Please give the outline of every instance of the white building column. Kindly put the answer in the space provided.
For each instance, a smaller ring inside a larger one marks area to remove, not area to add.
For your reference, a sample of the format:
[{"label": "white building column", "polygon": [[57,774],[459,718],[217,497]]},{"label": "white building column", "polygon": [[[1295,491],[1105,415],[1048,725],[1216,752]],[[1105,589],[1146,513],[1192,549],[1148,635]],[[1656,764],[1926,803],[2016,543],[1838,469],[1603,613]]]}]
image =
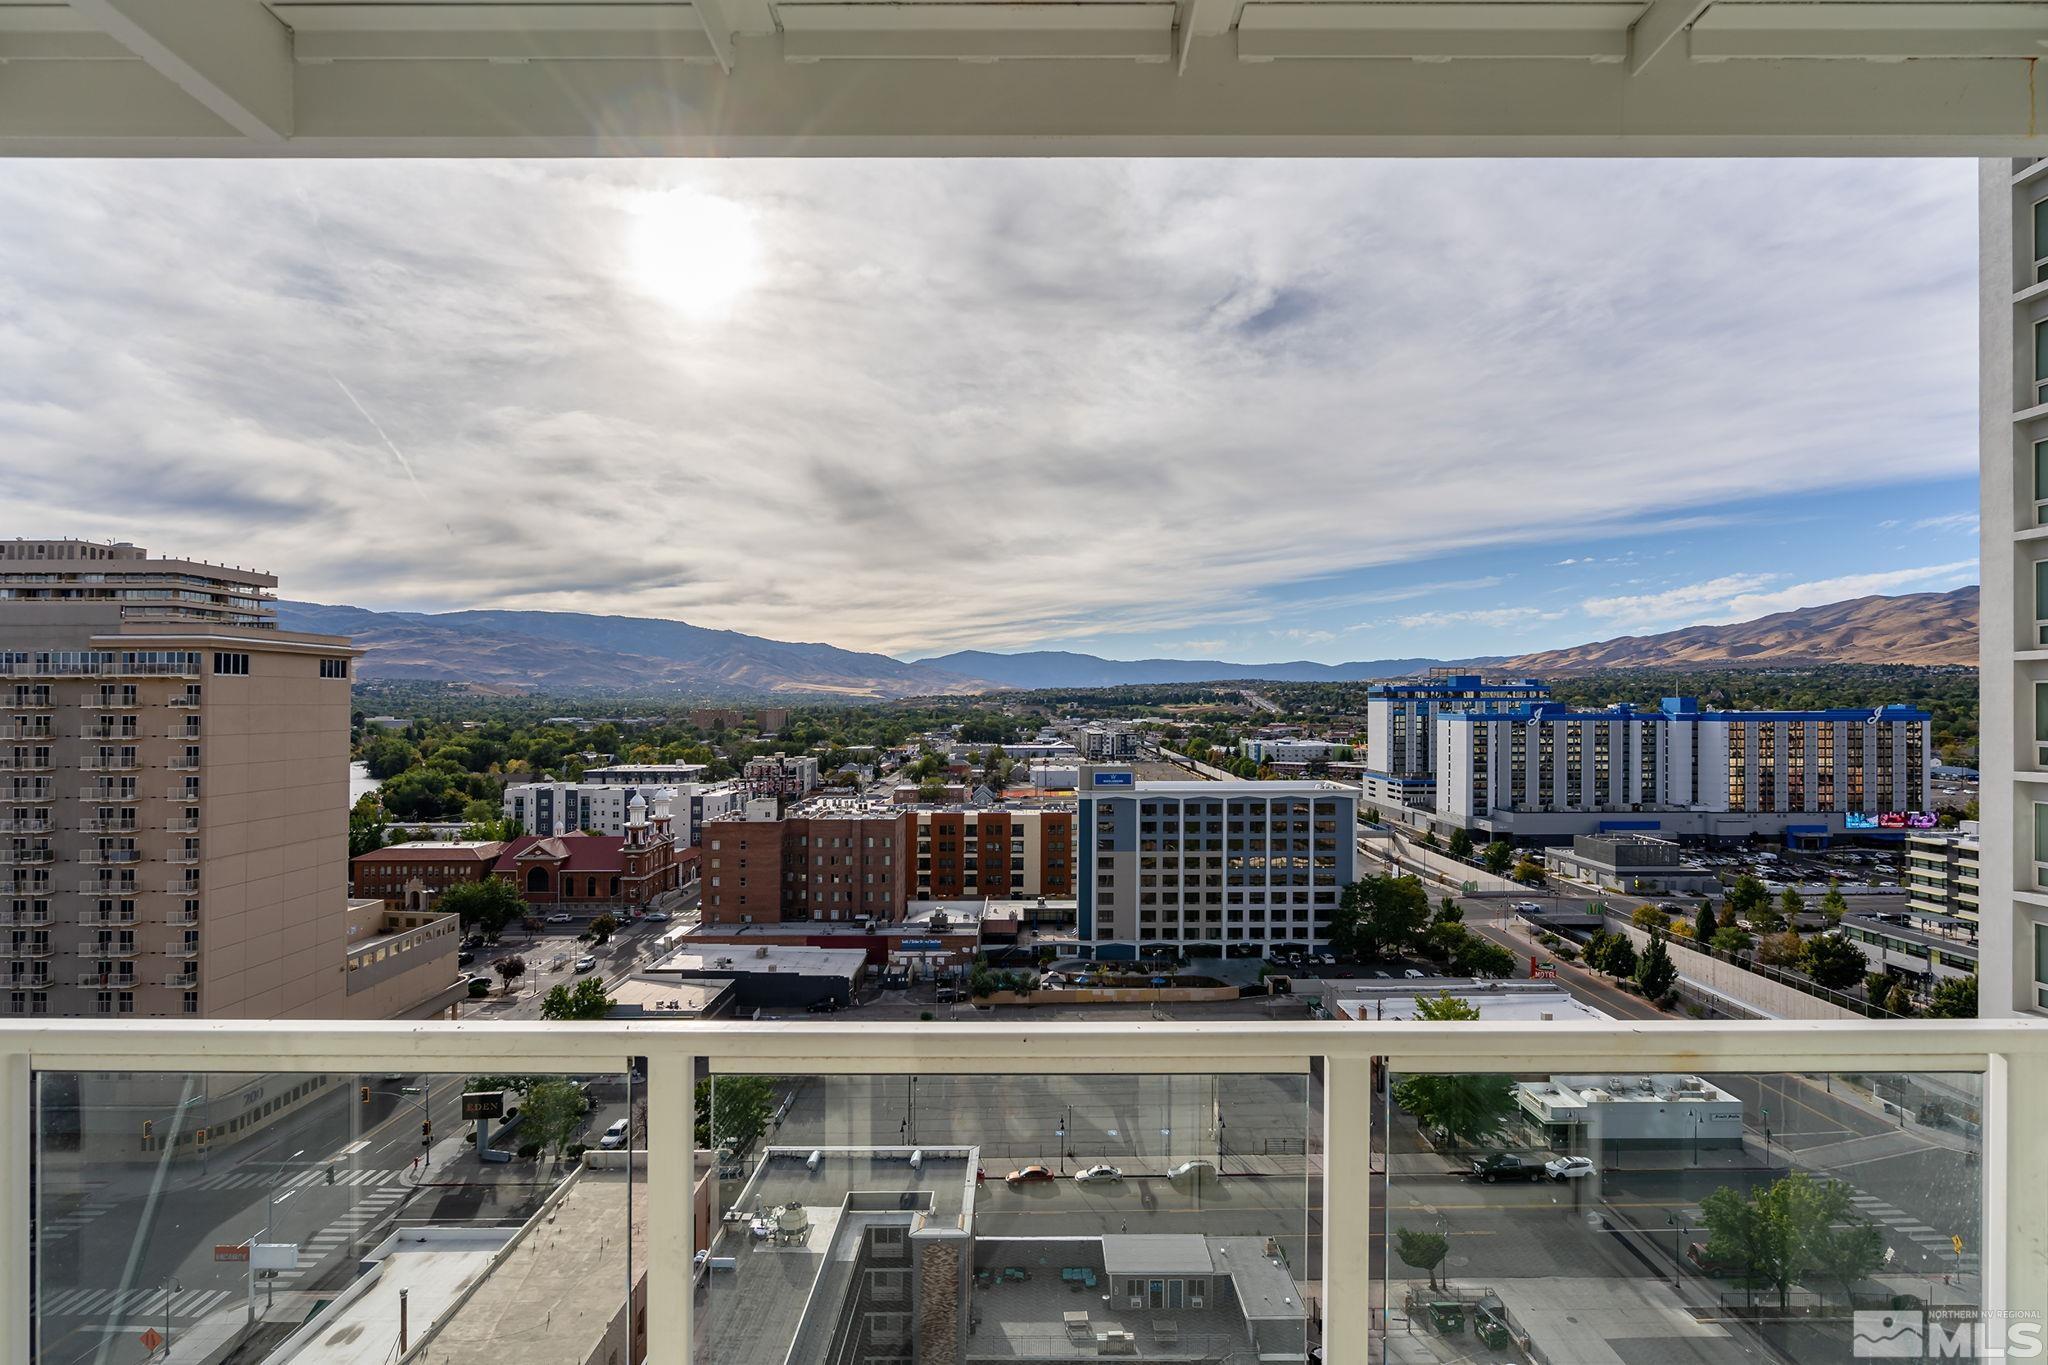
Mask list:
[{"label": "white building column", "polygon": [[1324,1115],[1321,1303],[1322,1307],[1324,1359],[1334,1365],[1365,1365],[1369,1358],[1369,1334],[1373,1323],[1371,1222],[1372,1058],[1323,1058]]}]

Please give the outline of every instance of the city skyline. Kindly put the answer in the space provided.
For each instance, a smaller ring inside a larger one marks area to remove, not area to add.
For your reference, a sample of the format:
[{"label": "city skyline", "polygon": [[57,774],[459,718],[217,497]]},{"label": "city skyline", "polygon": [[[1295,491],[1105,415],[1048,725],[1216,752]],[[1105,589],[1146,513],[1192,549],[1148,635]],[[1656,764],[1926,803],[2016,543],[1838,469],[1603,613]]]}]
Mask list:
[{"label": "city skyline", "polygon": [[[49,533],[122,538],[279,572],[290,596],[390,610],[520,607],[643,615],[915,657],[961,648],[1328,661],[1529,651],[1884,592],[1948,589],[1975,580],[1974,275],[1969,167],[1942,163],[953,163],[511,164],[462,166],[16,163],[0,186],[0,255],[28,260],[0,317],[6,488],[24,522]],[[65,466],[98,470],[90,482],[39,477]]]}]

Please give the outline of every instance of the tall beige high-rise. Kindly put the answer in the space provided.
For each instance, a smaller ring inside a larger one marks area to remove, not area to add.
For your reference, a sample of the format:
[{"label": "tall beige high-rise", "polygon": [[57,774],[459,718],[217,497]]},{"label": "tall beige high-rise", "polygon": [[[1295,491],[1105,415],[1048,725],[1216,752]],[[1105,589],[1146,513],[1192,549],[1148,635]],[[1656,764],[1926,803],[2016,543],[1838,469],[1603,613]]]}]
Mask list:
[{"label": "tall beige high-rise", "polygon": [[105,1016],[334,1017],[386,1011],[350,1008],[351,955],[346,826],[351,646],[345,638],[279,631],[270,575],[180,559],[152,559],[138,546],[56,540],[0,542],[0,951],[0,1015]]}]

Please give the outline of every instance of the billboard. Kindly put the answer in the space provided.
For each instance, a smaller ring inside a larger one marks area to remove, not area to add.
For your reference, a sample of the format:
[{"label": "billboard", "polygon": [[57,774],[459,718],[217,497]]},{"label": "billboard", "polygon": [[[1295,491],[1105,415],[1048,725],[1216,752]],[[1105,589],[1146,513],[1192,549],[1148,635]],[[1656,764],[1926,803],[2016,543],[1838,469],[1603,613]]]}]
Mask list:
[{"label": "billboard", "polygon": [[1860,831],[1875,830],[1879,828],[1877,815],[1872,813],[1853,811],[1847,813],[1845,827],[1849,831]]},{"label": "billboard", "polygon": [[1938,811],[1888,811],[1875,813],[1852,811],[1846,814],[1845,829],[1850,832],[1873,831],[1931,830],[1939,827]]},{"label": "billboard", "polygon": [[1134,778],[1131,772],[1105,772],[1093,774],[1091,779],[1092,785],[1099,787],[1106,786],[1134,786]]}]

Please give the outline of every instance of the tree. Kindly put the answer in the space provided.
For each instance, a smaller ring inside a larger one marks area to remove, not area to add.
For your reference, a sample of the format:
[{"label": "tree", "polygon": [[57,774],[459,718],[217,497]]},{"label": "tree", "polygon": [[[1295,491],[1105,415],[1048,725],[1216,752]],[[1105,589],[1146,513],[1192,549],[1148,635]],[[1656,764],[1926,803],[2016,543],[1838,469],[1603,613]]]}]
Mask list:
[{"label": "tree", "polygon": [[1440,1234],[1405,1228],[1396,1229],[1396,1253],[1405,1264],[1428,1273],[1430,1291],[1438,1290],[1437,1268],[1447,1256],[1448,1240]]},{"label": "tree", "polygon": [[1479,978],[1499,979],[1512,976],[1516,968],[1518,959],[1510,949],[1468,933],[1463,941],[1453,950],[1452,967],[1458,975]]},{"label": "tree", "polygon": [[695,1092],[696,1142],[700,1148],[744,1151],[765,1132],[774,1111],[775,1097],[773,1084],[764,1077],[734,1075],[709,1077],[697,1083]]},{"label": "tree", "polygon": [[520,1106],[522,1127],[530,1140],[538,1144],[543,1154],[551,1152],[558,1161],[589,1105],[582,1092],[573,1082],[556,1079],[535,1082],[526,1093]]},{"label": "tree", "polygon": [[1731,923],[1717,929],[1711,940],[1711,946],[1718,950],[1732,954],[1743,953],[1750,949],[1752,942],[1750,935]]},{"label": "tree", "polygon": [[1523,855],[1516,863],[1511,874],[1513,880],[1526,885],[1543,885],[1548,878],[1540,861],[1528,855]]},{"label": "tree", "polygon": [[1738,878],[1729,890],[1725,899],[1730,915],[1740,919],[1755,919],[1768,905],[1768,893],[1762,882],[1753,875],[1745,873]]},{"label": "tree", "polygon": [[618,919],[609,913],[601,913],[592,920],[588,930],[597,944],[603,945],[618,928]]},{"label": "tree", "polygon": [[1934,1018],[1975,1018],[1978,1014],[1978,978],[1974,975],[1961,978],[1950,978],[1939,981],[1931,992],[1927,1015]]},{"label": "tree", "polygon": [[1882,1243],[1860,1230],[1872,1226],[1853,1211],[1850,1187],[1838,1181],[1817,1181],[1805,1172],[1795,1172],[1748,1196],[1730,1187],[1717,1188],[1700,1202],[1709,1237],[1706,1250],[1710,1258],[1743,1267],[1746,1278],[1777,1289],[1780,1309],[1787,1307],[1791,1288],[1804,1275],[1819,1272],[1852,1286],[1882,1262]]},{"label": "tree", "polygon": [[1806,944],[1795,931],[1787,929],[1782,932],[1767,934],[1760,940],[1756,953],[1757,961],[1765,965],[1783,967],[1797,966],[1803,960]]},{"label": "tree", "polygon": [[348,839],[350,858],[386,846],[383,811],[375,793],[367,793],[352,806],[349,816]]},{"label": "tree", "polygon": [[1413,944],[1430,917],[1429,899],[1420,881],[1413,876],[1369,876],[1345,887],[1330,922],[1330,940],[1336,951],[1372,958],[1389,949],[1399,951]]},{"label": "tree", "polygon": [[918,789],[920,801],[927,804],[936,803],[944,799],[946,784],[942,777],[934,775],[925,777],[920,781]]},{"label": "tree", "polygon": [[1800,966],[1817,985],[1830,990],[1846,990],[1862,979],[1868,969],[1868,962],[1861,950],[1847,939],[1835,934],[1816,935],[1805,946]]},{"label": "tree", "polygon": [[1475,845],[1473,837],[1468,830],[1461,828],[1452,832],[1448,842],[1448,851],[1452,857],[1467,861],[1473,856]]},{"label": "tree", "polygon": [[1778,905],[1779,912],[1787,925],[1796,926],[1798,918],[1805,910],[1803,899],[1792,885],[1787,885],[1781,894]]},{"label": "tree", "polygon": [[[1518,1110],[1511,1078],[1498,1075],[1417,1075],[1407,1076],[1394,1087],[1393,1098],[1425,1130],[1459,1142],[1479,1142],[1498,1133]],[[1417,998],[1416,1018],[1437,1023],[1478,1020],[1480,1010],[1466,1001],[1442,991],[1437,996]]]},{"label": "tree", "polygon": [[488,934],[494,934],[527,913],[527,905],[511,882],[497,877],[488,877],[479,882],[454,884],[441,893],[435,905],[440,912],[457,914],[463,927],[479,929]]},{"label": "tree", "polygon": [[1720,925],[1711,900],[1703,900],[1696,916],[1694,928],[1694,939],[1701,943],[1711,943],[1719,929]]},{"label": "tree", "polygon": [[525,974],[527,967],[522,956],[512,955],[498,960],[493,966],[494,971],[502,977],[506,994],[510,994],[514,980]]},{"label": "tree", "polygon": [[1635,979],[1644,996],[1651,1001],[1661,1000],[1675,985],[1678,973],[1669,955],[1663,934],[1653,931],[1649,936],[1649,941],[1636,964]]},{"label": "tree", "polygon": [[395,735],[383,734],[363,747],[360,757],[370,776],[381,781],[389,780],[412,766],[418,759],[418,750]]},{"label": "tree", "polygon": [[1820,901],[1819,909],[1830,926],[1837,925],[1848,909],[1847,899],[1842,894],[1838,879],[1830,878],[1827,890]]},{"label": "tree", "polygon": [[1651,905],[1639,906],[1632,914],[1631,921],[1634,927],[1651,932],[1667,931],[1671,927],[1672,917],[1668,912]]},{"label": "tree", "polygon": [[585,976],[572,987],[566,983],[557,984],[549,990],[541,1005],[540,1018],[549,1021],[576,1021],[599,1020],[606,1018],[614,1002],[608,995],[601,981],[594,977]]},{"label": "tree", "polygon": [[1890,1013],[1899,1017],[1911,1017],[1914,1013],[1909,990],[1902,979],[1894,982],[1883,1004],[1884,1008]]},{"label": "tree", "polygon": [[1514,850],[1512,845],[1502,840],[1494,840],[1486,846],[1481,856],[1483,864],[1488,871],[1496,875],[1505,875],[1514,862]]},{"label": "tree", "polygon": [[1637,968],[1637,956],[1632,943],[1625,935],[1609,933],[1597,933],[1588,942],[1585,959],[1587,966],[1618,978],[1634,976]]}]

